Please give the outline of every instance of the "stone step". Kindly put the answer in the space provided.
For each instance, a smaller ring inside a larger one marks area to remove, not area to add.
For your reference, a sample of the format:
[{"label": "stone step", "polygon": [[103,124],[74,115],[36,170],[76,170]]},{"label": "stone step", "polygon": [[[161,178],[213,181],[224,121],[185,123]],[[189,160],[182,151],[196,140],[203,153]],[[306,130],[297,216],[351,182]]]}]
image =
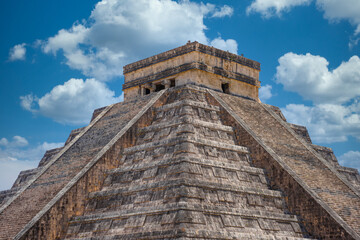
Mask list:
[{"label": "stone step", "polygon": [[[150,170],[154,168],[164,168],[176,164],[185,162],[187,163],[199,165],[200,167],[215,168],[221,168],[227,171],[232,171],[241,172],[241,178],[239,175],[239,180],[245,181],[251,178],[244,177],[244,174],[255,175],[259,177],[262,183],[267,183],[264,170],[259,168],[237,164],[235,164],[205,159],[197,157],[182,156],[177,158],[158,160],[160,161],[155,161],[143,163],[143,162],[139,163],[129,166],[122,166],[118,168],[108,170],[107,173],[108,175],[115,174],[117,175],[131,171],[137,172]],[[201,172],[196,169],[193,170],[189,170],[189,173],[203,174]],[[153,174],[151,177],[154,177],[156,174],[156,172],[152,170]],[[251,181],[255,181],[252,178]]]},{"label": "stone step", "polygon": [[207,181],[188,179],[182,179],[162,181],[151,183],[138,184],[134,186],[118,188],[116,186],[96,192],[91,193],[89,196],[86,212],[91,212],[112,211],[116,209],[136,208],[144,206],[161,205],[165,203],[175,202],[181,200],[212,205],[225,206],[232,208],[260,209],[269,211],[284,212],[284,203],[280,192],[266,189],[255,188],[243,186],[239,186],[239,184],[232,184],[216,183]]},{"label": "stone step", "polygon": [[157,130],[169,127],[176,126],[182,124],[191,124],[194,126],[202,127],[206,127],[211,129],[213,130],[217,130],[230,133],[233,133],[233,129],[232,127],[221,124],[215,123],[210,122],[201,120],[192,116],[185,115],[177,118],[175,118],[166,122],[159,123],[150,125],[150,126],[142,128],[142,130],[140,131],[146,132],[157,131]]},{"label": "stone step", "polygon": [[198,157],[227,162],[234,162],[241,161],[244,165],[249,165],[248,150],[247,148],[241,146],[215,141],[195,136],[187,136],[180,136],[142,144],[124,149],[122,158],[120,161],[120,165],[130,165],[135,164],[138,162],[146,162],[175,157],[182,154],[185,155],[193,155]]},{"label": "stone step", "polygon": [[91,236],[93,232],[103,231],[112,234],[126,233],[127,228],[135,229],[139,228],[138,232],[142,232],[148,228],[155,229],[162,229],[173,228],[174,224],[178,225],[182,224],[190,228],[195,223],[199,232],[201,232],[201,225],[220,225],[221,228],[231,230],[228,232],[257,233],[275,233],[279,235],[300,236],[302,231],[299,224],[299,219],[295,216],[279,213],[273,213],[268,211],[264,211],[243,209],[230,209],[227,207],[213,206],[181,202],[141,208],[116,211],[99,214],[87,215],[73,218],[70,222],[68,232],[68,236],[72,236],[79,234]]},{"label": "stone step", "polygon": [[124,187],[119,187],[114,184],[109,188],[95,192],[90,193],[89,196],[90,199],[99,197],[110,196],[121,194],[125,194],[136,193],[141,191],[150,190],[154,190],[158,189],[162,190],[165,188],[180,186],[198,187],[210,190],[218,190],[234,192],[251,194],[258,195],[275,198],[279,198],[282,197],[281,193],[275,190],[254,188],[249,187],[245,186],[240,186],[237,184],[228,184],[211,182],[202,180],[194,179],[186,179],[178,178],[180,179],[169,180],[171,181],[164,180],[152,183],[147,183],[143,184]]},{"label": "stone step", "polygon": [[176,148],[174,149],[174,153],[179,152],[187,152],[198,153],[198,151],[195,151],[195,145],[207,146],[210,147],[225,150],[233,151],[246,154],[249,153],[248,149],[245,147],[232,144],[229,144],[216,141],[208,140],[209,139],[189,135],[191,136],[180,136],[166,139],[149,143],[147,143],[124,149],[124,154],[130,154],[144,150],[155,149],[160,147],[172,145],[176,145]]},{"label": "stone step", "polygon": [[213,106],[207,103],[193,101],[191,100],[183,100],[168,104],[167,104],[156,109],[155,123],[157,123],[170,120],[176,117],[177,118],[185,115],[189,116],[193,116],[199,119],[203,119],[205,121],[217,123],[221,123],[220,119],[218,114],[220,110],[218,106]]},{"label": "stone step", "polygon": [[202,102],[190,100],[184,99],[186,100],[182,100],[178,101],[168,104],[162,106],[155,109],[159,112],[162,111],[166,111],[170,110],[184,106],[189,106],[193,107],[200,108],[211,111],[215,111],[219,112],[220,110],[221,109],[217,106],[214,106],[209,104],[205,102]]},{"label": "stone step", "polygon": [[243,184],[249,187],[268,188],[266,178],[263,170],[238,164],[232,164],[208,160],[206,159],[186,157],[180,157],[176,158],[160,160],[128,166],[123,166],[119,168],[107,171],[107,177],[103,185],[105,189],[114,184],[119,187],[126,186],[130,183],[139,184],[143,184],[147,182],[152,182],[167,179],[177,178],[180,173],[186,173],[193,178],[205,180],[212,180],[216,182],[229,182]]},{"label": "stone step", "polygon": [[220,124],[203,121],[195,118],[191,116],[183,116],[180,118],[167,121],[152,125],[144,128],[139,131],[139,138],[136,144],[142,144],[145,142],[156,141],[160,140],[164,138],[174,137],[179,135],[190,134],[188,135],[195,134],[198,136],[204,137],[211,140],[225,142],[229,144],[234,144],[233,129],[230,127]]},{"label": "stone step", "polygon": [[183,186],[173,186],[165,187],[162,189],[155,189],[143,190],[138,192],[122,193],[110,195],[105,195],[90,198],[86,208],[86,213],[96,213],[128,209],[135,209],[148,206],[149,207],[156,205],[162,205],[166,203],[172,203],[180,201],[187,201],[200,204],[207,204],[213,206],[226,206],[230,208],[245,208],[251,210],[261,210],[280,213],[284,212],[284,203],[282,198],[278,197],[262,195],[236,191],[207,189],[203,186]]},{"label": "stone step", "polygon": [[298,222],[299,220],[297,216],[283,213],[277,213],[268,211],[258,210],[242,209],[230,208],[226,206],[214,206],[206,204],[201,204],[185,202],[178,202],[174,203],[170,203],[154,206],[140,207],[136,209],[117,210],[115,211],[102,213],[92,214],[86,214],[88,215],[74,217],[69,223],[79,222],[98,221],[96,220],[113,219],[127,217],[138,215],[146,215],[165,213],[163,214],[168,214],[168,212],[173,212],[181,210],[190,211],[201,212],[211,214],[224,214],[228,215],[241,216],[247,218],[262,218],[283,221]]},{"label": "stone step", "polygon": [[216,167],[228,169],[228,170],[246,172],[252,174],[256,174],[263,175],[266,173],[263,169],[250,166],[241,165],[236,163],[230,163],[196,157],[186,156],[183,156],[170,159],[166,159],[150,162],[143,163],[143,162],[139,163],[129,166],[122,166],[118,168],[107,170],[107,174],[126,172],[131,170],[138,171],[146,170],[146,169],[154,167],[169,165],[180,162],[187,162],[203,166],[210,167]]},{"label": "stone step", "polygon": [[184,240],[205,239],[212,239],[231,240],[235,239],[256,240],[308,240],[311,238],[294,237],[273,235],[260,233],[244,233],[219,231],[215,231],[202,230],[199,234],[199,230],[195,233],[188,233],[180,232],[177,230],[170,230],[164,231],[158,230],[160,231],[153,231],[145,232],[130,234],[113,234],[110,236],[99,236],[68,238],[65,240],[103,240],[126,239],[156,239],[160,240],[171,239]]}]

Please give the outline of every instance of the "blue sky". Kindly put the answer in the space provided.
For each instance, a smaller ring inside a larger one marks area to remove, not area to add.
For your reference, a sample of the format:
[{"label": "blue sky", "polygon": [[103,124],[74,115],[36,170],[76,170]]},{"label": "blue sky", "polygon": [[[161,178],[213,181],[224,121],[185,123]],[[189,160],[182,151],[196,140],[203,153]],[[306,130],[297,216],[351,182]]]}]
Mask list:
[{"label": "blue sky", "polygon": [[239,54],[260,62],[262,67],[260,78],[263,87],[260,92],[261,101],[280,107],[289,122],[307,126],[314,144],[331,147],[343,165],[360,169],[360,40],[360,0],[233,0],[227,1],[115,0],[102,1],[82,0],[73,1],[15,0],[0,2],[0,82],[0,101],[2,112],[0,116],[0,190],[10,188],[20,170],[36,167],[45,150],[62,146],[71,130],[88,124],[93,109],[122,100],[123,65],[185,44],[188,40],[197,41]]}]

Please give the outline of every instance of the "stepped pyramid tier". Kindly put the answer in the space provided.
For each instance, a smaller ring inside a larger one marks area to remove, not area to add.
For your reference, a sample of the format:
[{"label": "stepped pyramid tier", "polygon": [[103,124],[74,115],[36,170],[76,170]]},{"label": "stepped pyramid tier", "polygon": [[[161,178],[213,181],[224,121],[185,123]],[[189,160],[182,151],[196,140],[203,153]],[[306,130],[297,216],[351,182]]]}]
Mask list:
[{"label": "stepped pyramid tier", "polygon": [[340,166],[331,149],[313,144],[305,127],[287,123],[279,108],[259,102],[257,93],[260,83],[258,79],[260,64],[249,59],[194,42],[124,67],[125,82],[124,87],[125,101],[95,110],[90,125],[72,131],[64,147],[48,151],[36,169],[21,172],[12,189],[0,193],[0,239],[185,239],[360,239],[360,178],[357,170]]}]

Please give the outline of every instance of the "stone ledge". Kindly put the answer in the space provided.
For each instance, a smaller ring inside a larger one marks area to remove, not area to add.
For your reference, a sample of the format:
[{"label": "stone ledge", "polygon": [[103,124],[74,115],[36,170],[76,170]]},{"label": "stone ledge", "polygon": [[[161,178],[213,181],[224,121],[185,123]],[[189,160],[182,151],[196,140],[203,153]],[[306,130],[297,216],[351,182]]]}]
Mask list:
[{"label": "stone ledge", "polygon": [[178,56],[195,51],[197,51],[227,60],[239,63],[239,64],[250,67],[255,69],[260,70],[260,63],[232,53],[201,44],[197,42],[193,42],[182,46],[150,57],[130,64],[124,66],[123,71],[124,74],[158,63],[169,59]]},{"label": "stone ledge", "polygon": [[239,81],[255,86],[260,87],[260,81],[252,77],[247,76],[243,74],[231,72],[225,70],[221,68],[208,66],[202,63],[196,62],[191,63],[187,63],[176,67],[166,69],[166,70],[153,74],[135,79],[131,81],[127,82],[123,84],[123,90],[150,82],[169,77],[186,71],[193,70],[201,70],[206,72],[211,73]]},{"label": "stone ledge", "polygon": [[282,193],[274,190],[253,188],[249,187],[238,186],[237,184],[230,184],[214,183],[207,181],[198,180],[190,179],[176,179],[178,180],[160,181],[153,183],[147,183],[140,186],[121,187],[95,192],[89,194],[89,198],[95,198],[99,197],[116,195],[125,193],[129,194],[152,189],[159,189],[167,187],[184,186],[195,187],[199,187],[209,189],[226,191],[243,193],[266,196],[269,197],[278,198],[282,197]]},{"label": "stone ledge", "polygon": [[124,154],[130,154],[135,152],[144,150],[157,148],[161,146],[176,145],[176,144],[187,143],[191,143],[195,144],[202,145],[219,148],[220,149],[230,150],[243,153],[249,153],[248,149],[246,147],[235,145],[228,144],[219,142],[191,136],[182,136],[180,137],[176,137],[158,141],[154,142],[147,143],[132,147],[127,148],[124,150]]},{"label": "stone ledge", "polygon": [[[38,165],[38,167],[42,167],[46,165],[51,159],[53,157],[63,149],[63,147],[58,147],[60,148],[50,149],[52,150],[47,150],[44,155],[40,161]],[[67,141],[66,141],[65,145],[69,143],[73,138],[73,136],[70,140],[71,135],[72,136],[71,132],[70,134]],[[74,131],[73,129],[72,133]]]},{"label": "stone ledge", "polygon": [[259,210],[233,209],[230,210],[229,208],[221,206],[214,206],[198,204],[182,202],[177,203],[165,204],[161,206],[151,207],[144,207],[135,209],[115,211],[114,212],[102,213],[92,215],[88,215],[75,217],[71,220],[70,224],[73,224],[79,222],[95,221],[108,219],[121,218],[126,218],[131,216],[142,215],[152,215],[170,212],[171,211],[176,211],[183,210],[200,212],[208,214],[213,214],[217,215],[221,214],[226,215],[231,215],[244,217],[251,218],[258,218],[275,220],[291,222],[299,222],[298,217],[294,215],[290,215],[282,213],[276,213],[267,211]]},{"label": "stone ledge", "polygon": [[225,125],[208,122],[200,120],[191,116],[186,115],[181,117],[174,120],[169,121],[152,125],[147,127],[142,128],[141,131],[147,132],[154,131],[158,129],[175,126],[183,124],[191,124],[195,126],[197,126],[206,127],[214,130],[218,130],[230,133],[233,133],[233,128],[229,126],[225,126]]},{"label": "stone ledge", "polygon": [[157,108],[157,111],[165,111],[170,109],[179,107],[184,106],[189,106],[206,109],[207,110],[220,112],[219,107],[210,105],[208,103],[204,103],[191,100],[182,100],[173,103],[167,104],[163,106]]},{"label": "stone ledge", "polygon": [[257,240],[261,239],[262,240],[312,240],[308,238],[294,237],[281,236],[261,233],[249,233],[233,232],[221,231],[199,230],[195,232],[188,229],[186,231],[176,230],[172,230],[156,231],[135,233],[129,234],[130,233],[118,234],[111,234],[111,236],[107,236],[97,237],[97,236],[78,238],[66,238],[66,240],[103,240],[126,239],[161,239],[166,240],[175,238],[179,240],[193,240],[200,237],[199,235],[201,234],[201,239],[211,239],[232,240],[236,239]]},{"label": "stone ledge", "polygon": [[215,161],[201,158],[183,157],[177,157],[179,158],[174,158],[157,161],[153,161],[149,163],[144,163],[136,164],[129,166],[123,166],[120,168],[110,170],[106,173],[111,174],[117,174],[126,172],[131,171],[140,171],[155,167],[167,165],[173,165],[179,163],[186,162],[200,165],[210,167],[216,167],[234,171],[240,171],[249,173],[254,174],[265,174],[263,169],[247,166],[240,166],[233,164]]},{"label": "stone ledge", "polygon": [[258,239],[265,240],[311,240],[308,238],[294,237],[290,237],[286,234],[285,233],[272,235],[272,234],[261,232],[257,232],[255,229],[256,233],[248,233],[221,231],[199,230],[196,231],[188,232],[184,235],[187,237],[186,240],[194,240],[192,239],[197,238],[206,239],[213,239],[230,240],[237,239],[256,240],[260,240]]},{"label": "stone ledge", "polygon": [[297,134],[303,139],[310,144],[312,144],[312,142],[307,129],[305,126],[298,125],[290,123],[287,123],[293,131]]},{"label": "stone ledge", "polygon": [[266,106],[270,109],[276,114],[280,117],[280,119],[284,121],[284,122],[288,122],[287,121],[285,117],[282,113],[279,107],[278,107],[271,105],[263,103],[262,104]]},{"label": "stone ledge", "polygon": [[355,174],[359,174],[359,171],[357,169],[343,166],[338,166],[337,169],[339,171],[350,173]]}]

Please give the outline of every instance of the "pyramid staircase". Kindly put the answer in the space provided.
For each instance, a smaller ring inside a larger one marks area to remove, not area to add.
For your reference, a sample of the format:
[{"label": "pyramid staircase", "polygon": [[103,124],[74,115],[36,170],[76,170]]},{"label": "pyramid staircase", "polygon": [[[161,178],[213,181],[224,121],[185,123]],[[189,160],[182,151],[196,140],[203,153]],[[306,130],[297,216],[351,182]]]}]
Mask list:
[{"label": "pyramid staircase", "polygon": [[124,149],[119,167],[108,171],[101,190],[89,194],[83,215],[72,218],[69,222],[66,239],[210,239],[303,239],[306,235],[297,217],[288,213],[282,193],[270,189],[263,169],[253,168],[247,147],[236,145],[233,128],[225,125],[220,119],[220,108],[210,104],[203,89],[185,88],[180,95],[174,90],[164,105],[156,108],[153,120],[150,125],[138,130],[138,136],[135,145]]}]

